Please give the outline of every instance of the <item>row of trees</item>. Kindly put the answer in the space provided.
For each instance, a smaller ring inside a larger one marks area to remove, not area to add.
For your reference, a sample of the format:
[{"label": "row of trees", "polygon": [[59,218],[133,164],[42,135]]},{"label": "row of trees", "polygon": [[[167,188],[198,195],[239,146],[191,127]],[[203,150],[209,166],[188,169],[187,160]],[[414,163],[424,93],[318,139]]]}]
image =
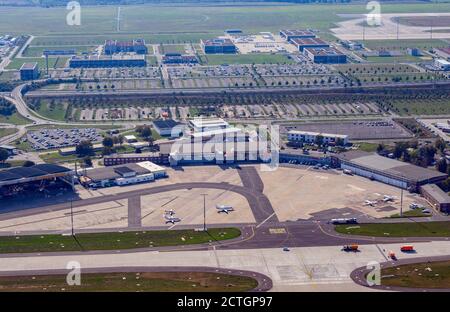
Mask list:
[{"label": "row of trees", "polygon": [[0,98],[0,115],[7,116],[9,116],[13,114],[16,110],[15,105],[10,102],[2,98]]},{"label": "row of trees", "polygon": [[[397,142],[393,149],[389,148],[382,144],[377,147],[377,153],[392,153],[394,158],[420,166],[427,167],[433,164],[435,157],[437,153],[443,155],[446,147],[445,141],[440,138],[435,141],[434,145],[430,144],[427,144],[420,146],[417,140],[413,140],[408,142]],[[443,161],[440,160],[436,162],[436,169],[442,172],[447,173],[447,164],[445,158],[442,157]]]}]

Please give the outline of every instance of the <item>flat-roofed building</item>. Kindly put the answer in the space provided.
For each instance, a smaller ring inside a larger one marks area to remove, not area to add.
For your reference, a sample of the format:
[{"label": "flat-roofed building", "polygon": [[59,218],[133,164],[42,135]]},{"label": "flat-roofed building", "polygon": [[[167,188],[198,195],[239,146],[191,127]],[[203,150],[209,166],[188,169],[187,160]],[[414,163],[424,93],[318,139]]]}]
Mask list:
[{"label": "flat-roofed building", "polygon": [[304,55],[311,59],[314,63],[325,64],[342,64],[347,62],[347,56],[338,50],[329,46],[328,48],[304,48]]},{"label": "flat-roofed building", "polygon": [[76,50],[74,49],[69,49],[65,50],[44,50],[43,53],[44,56],[52,56],[69,55],[74,55],[76,54]]},{"label": "flat-roofed building", "polygon": [[104,54],[111,55],[117,53],[126,53],[133,52],[137,54],[147,54],[148,50],[144,39],[136,39],[131,41],[105,40],[104,50]]},{"label": "flat-roofed building", "polygon": [[436,184],[428,184],[420,187],[420,192],[429,203],[438,211],[446,213],[450,213],[450,196],[445,192]]},{"label": "flat-roofed building", "polygon": [[82,176],[80,178],[80,183],[90,187],[104,187],[128,185],[152,181],[157,178],[167,177],[165,169],[146,160],[145,162],[131,163],[114,166],[100,168],[90,169],[82,172]]},{"label": "flat-roofed building", "polygon": [[183,134],[184,130],[184,125],[181,124],[177,122],[172,119],[167,119],[165,120],[154,120],[153,123],[154,128],[157,133],[162,136],[178,137]]},{"label": "flat-roofed building", "polygon": [[342,145],[348,144],[348,135],[326,133],[306,131],[292,130],[288,132],[288,141],[292,143],[303,142],[308,143],[312,143],[316,142],[317,137],[320,136],[323,138],[323,142],[329,144],[334,144],[338,142],[338,140],[342,140]]},{"label": "flat-roofed building", "polygon": [[149,161],[143,161],[145,162],[141,162],[137,163],[137,165],[147,170],[153,174],[155,178],[162,178],[167,176],[167,173],[165,168],[154,163]]},{"label": "flat-roofed building", "polygon": [[311,31],[307,30],[293,30],[285,29],[279,31],[280,36],[290,42],[292,39],[307,38],[316,38],[316,34]]},{"label": "flat-roofed building", "polygon": [[395,186],[414,191],[419,191],[419,186],[428,184],[438,183],[446,179],[448,175],[437,171],[413,165],[412,164],[381,156],[377,154],[360,151],[350,151],[333,156],[341,168],[350,170],[355,174]]},{"label": "flat-roofed building", "polygon": [[301,53],[306,48],[328,48],[329,44],[323,40],[319,38],[299,38],[295,39],[290,40],[298,49]]},{"label": "flat-roofed building", "polygon": [[147,152],[145,153],[137,153],[117,154],[109,155],[104,157],[103,160],[104,166],[112,166],[124,164],[144,162],[149,161],[158,164],[168,165],[169,161],[169,157],[168,159],[169,151],[165,154],[154,152]]},{"label": "flat-roofed building", "polygon": [[32,63],[25,63],[21,66],[20,71],[20,79],[23,80],[34,80],[39,78],[39,70],[38,63],[36,62]]},{"label": "flat-roofed building", "polygon": [[126,55],[116,54],[111,56],[103,55],[75,56],[73,56],[69,61],[69,68],[99,68],[122,67],[146,67],[146,60],[144,55]]},{"label": "flat-roofed building", "polygon": [[193,129],[196,132],[203,132],[215,130],[228,128],[229,126],[228,122],[227,122],[220,118],[196,118],[189,120],[189,124]]},{"label": "flat-roofed building", "polygon": [[233,54],[237,52],[236,46],[235,45],[230,39],[226,38],[214,38],[216,39],[201,40],[201,44],[203,51],[207,54]]},{"label": "flat-roofed building", "polygon": [[166,53],[162,58],[162,62],[165,64],[196,64],[199,62],[197,57],[194,55],[183,55],[179,53]]},{"label": "flat-roofed building", "polygon": [[138,141],[135,135],[125,135],[124,138],[127,143],[134,143]]}]

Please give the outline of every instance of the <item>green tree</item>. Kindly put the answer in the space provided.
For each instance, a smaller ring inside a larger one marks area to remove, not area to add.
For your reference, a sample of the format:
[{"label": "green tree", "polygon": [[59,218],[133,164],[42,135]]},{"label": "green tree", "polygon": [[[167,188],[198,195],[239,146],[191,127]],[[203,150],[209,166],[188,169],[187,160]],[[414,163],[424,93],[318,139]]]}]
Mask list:
[{"label": "green tree", "polygon": [[86,141],[81,141],[76,147],[76,154],[81,157],[88,156],[90,156],[94,154],[94,151],[92,143],[90,141],[84,140]]},{"label": "green tree", "polygon": [[30,167],[35,165],[35,163],[33,161],[27,160],[23,163],[23,165],[21,166],[26,167]]},{"label": "green tree", "polygon": [[8,159],[9,155],[8,151],[6,149],[0,148],[0,162],[3,163]]},{"label": "green tree", "polygon": [[315,139],[315,144],[320,147],[321,146],[322,146],[324,139],[325,138],[321,135],[317,135]]},{"label": "green tree", "polygon": [[103,139],[102,143],[105,148],[109,148],[110,149],[114,146],[114,142],[112,137],[108,136],[107,136]]},{"label": "green tree", "polygon": [[439,151],[442,153],[442,151],[443,153],[446,147],[446,143],[442,138],[438,138],[435,142],[435,143],[434,147]]},{"label": "green tree", "polygon": [[438,170],[438,171],[443,173],[447,173],[447,162],[445,158],[443,158],[439,159],[436,163],[436,170]]}]

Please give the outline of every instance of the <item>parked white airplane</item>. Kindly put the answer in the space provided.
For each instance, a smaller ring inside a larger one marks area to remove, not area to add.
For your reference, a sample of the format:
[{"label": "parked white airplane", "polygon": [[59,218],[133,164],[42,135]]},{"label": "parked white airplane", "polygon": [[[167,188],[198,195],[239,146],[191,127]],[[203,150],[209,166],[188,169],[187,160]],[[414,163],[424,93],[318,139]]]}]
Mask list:
[{"label": "parked white airplane", "polygon": [[232,211],[234,211],[234,208],[232,206],[226,205],[216,205],[216,209],[218,210],[218,213],[222,213],[223,212],[227,214]]},{"label": "parked white airplane", "polygon": [[172,209],[168,210],[165,210],[165,214],[171,216],[175,215],[175,211]]},{"label": "parked white airplane", "polygon": [[386,202],[391,202],[392,200],[392,203],[395,199],[395,197],[393,196],[388,195],[384,195],[383,201]]},{"label": "parked white airplane", "polygon": [[375,206],[377,203],[377,201],[373,201],[367,200],[364,202],[364,205]]},{"label": "parked white airplane", "polygon": [[164,214],[164,217],[166,221],[165,220],[166,225],[168,223],[176,224],[174,223],[179,222],[182,220],[180,218],[176,217],[175,217],[171,215]]}]

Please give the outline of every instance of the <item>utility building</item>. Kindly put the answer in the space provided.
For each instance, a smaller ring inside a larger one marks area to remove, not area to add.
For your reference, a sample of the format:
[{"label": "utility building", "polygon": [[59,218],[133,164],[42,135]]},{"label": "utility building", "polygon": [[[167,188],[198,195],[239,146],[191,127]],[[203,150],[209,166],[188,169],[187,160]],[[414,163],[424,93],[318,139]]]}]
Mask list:
[{"label": "utility building", "polygon": [[34,62],[36,63],[25,63],[21,66],[20,71],[20,76],[21,80],[34,80],[39,78],[39,70],[38,63]]}]

